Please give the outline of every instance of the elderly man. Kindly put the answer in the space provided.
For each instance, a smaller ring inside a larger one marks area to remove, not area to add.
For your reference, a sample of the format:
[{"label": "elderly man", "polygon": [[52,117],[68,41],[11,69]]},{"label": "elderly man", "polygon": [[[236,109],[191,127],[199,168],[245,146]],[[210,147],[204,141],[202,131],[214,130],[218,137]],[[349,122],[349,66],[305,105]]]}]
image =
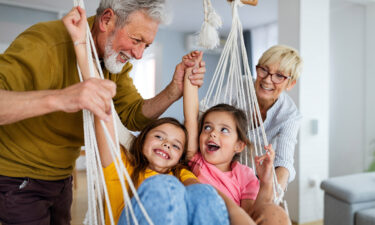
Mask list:
[{"label": "elderly man", "polygon": [[[88,19],[97,51],[102,63],[105,80],[91,79],[80,83],[77,72],[74,45],[84,44],[84,40],[73,43],[62,22],[58,21],[47,22],[34,25],[19,35],[0,58],[0,221],[3,225],[10,224],[70,224],[70,208],[72,200],[71,175],[80,147],[83,143],[82,109],[90,110],[103,120],[110,116],[110,100],[113,98],[117,112],[125,125],[130,129],[139,130],[151,119],[157,118],[174,102],[182,96],[184,70],[191,62],[177,64],[172,81],[164,90],[152,99],[143,100],[135,88],[129,75],[132,65],[127,61],[132,58],[141,59],[145,48],[152,44],[159,25],[163,20],[164,0],[102,0],[95,16]],[[197,86],[202,85],[205,66],[203,62],[190,79]]]}]

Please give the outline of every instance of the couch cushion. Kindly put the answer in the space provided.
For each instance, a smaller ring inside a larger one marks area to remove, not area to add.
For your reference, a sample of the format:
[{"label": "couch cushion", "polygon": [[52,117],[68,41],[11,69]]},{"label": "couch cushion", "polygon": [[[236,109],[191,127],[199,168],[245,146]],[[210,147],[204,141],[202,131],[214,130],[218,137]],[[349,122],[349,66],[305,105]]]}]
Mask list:
[{"label": "couch cushion", "polygon": [[344,176],[331,178],[322,182],[321,187],[326,193],[343,201],[350,203],[354,203],[368,201],[375,201],[375,172],[370,173],[363,173]]},{"label": "couch cushion", "polygon": [[356,225],[375,225],[375,208],[369,208],[371,209],[362,210],[356,213]]}]

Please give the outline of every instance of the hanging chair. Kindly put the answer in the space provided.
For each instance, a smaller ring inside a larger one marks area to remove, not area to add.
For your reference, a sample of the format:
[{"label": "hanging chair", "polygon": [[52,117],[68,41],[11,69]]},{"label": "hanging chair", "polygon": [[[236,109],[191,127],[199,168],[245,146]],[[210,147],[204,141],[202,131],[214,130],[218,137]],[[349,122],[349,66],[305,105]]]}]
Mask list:
[{"label": "hanging chair", "polygon": [[[254,156],[259,156],[264,154],[263,146],[267,146],[268,142],[264,128],[262,119],[258,104],[253,82],[253,78],[251,74],[247,55],[243,37],[243,30],[237,9],[244,4],[239,0],[234,0],[231,2],[232,12],[232,20],[231,29],[220,57],[214,74],[205,97],[200,101],[200,111],[203,112],[209,108],[220,103],[225,103],[241,109],[245,112],[248,120],[248,137],[254,146],[254,150],[247,149],[241,153],[240,162],[251,167],[256,171],[254,160]],[[211,24],[217,24],[217,15],[212,7],[210,0],[204,0],[205,16],[205,20],[199,38],[202,47],[209,48],[215,47],[218,43],[212,43],[217,39],[211,36],[218,36],[217,31],[212,30],[215,26]],[[288,212],[286,201],[283,200],[284,192],[278,183],[274,167],[273,169],[273,183],[274,203],[282,206]],[[246,4],[254,3],[256,1],[245,1]],[[211,23],[210,31],[202,30],[210,26]],[[210,43],[207,46],[205,43]]]}]

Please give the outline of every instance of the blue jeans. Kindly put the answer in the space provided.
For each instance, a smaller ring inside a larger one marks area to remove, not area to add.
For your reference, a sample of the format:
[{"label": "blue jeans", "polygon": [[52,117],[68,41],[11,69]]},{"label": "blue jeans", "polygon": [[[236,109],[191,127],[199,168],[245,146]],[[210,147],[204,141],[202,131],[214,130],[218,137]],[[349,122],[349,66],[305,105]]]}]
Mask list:
[{"label": "blue jeans", "polygon": [[[205,184],[195,184],[185,187],[176,177],[169,175],[156,175],[145,180],[137,190],[139,196],[148,214],[155,225],[196,225],[200,224],[211,225],[229,225],[228,213],[224,202],[212,186]],[[148,224],[136,201],[133,196],[131,200],[135,214],[140,225]],[[126,214],[124,209],[119,220],[118,225],[126,225],[127,221]],[[129,220],[131,224],[134,224],[131,217],[129,212]]]}]

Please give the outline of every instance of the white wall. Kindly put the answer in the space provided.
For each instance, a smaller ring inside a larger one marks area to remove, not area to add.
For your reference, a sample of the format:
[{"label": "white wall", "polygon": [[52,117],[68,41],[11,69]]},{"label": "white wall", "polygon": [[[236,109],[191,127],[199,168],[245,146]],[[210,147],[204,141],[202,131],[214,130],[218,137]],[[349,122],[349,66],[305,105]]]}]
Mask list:
[{"label": "white wall", "polygon": [[[278,28],[279,44],[286,44],[295,48],[299,50],[299,45],[300,41],[298,37],[300,32],[300,23],[299,19],[300,9],[300,5],[299,0],[287,1],[279,0],[278,15]],[[290,216],[293,221],[298,221],[300,212],[299,201],[299,194],[300,192],[298,183],[300,182],[299,173],[300,169],[299,164],[299,144],[297,144],[295,150],[295,161],[294,165],[297,173],[295,179],[288,187],[285,198],[287,201],[289,208],[289,212]],[[298,81],[297,83],[290,93],[288,93],[294,100],[299,109],[299,92],[300,86]]]},{"label": "white wall", "polygon": [[[289,205],[289,209],[292,220],[300,223],[304,223],[322,219],[323,215],[323,193],[319,187],[319,182],[328,177],[329,118],[329,3],[325,0],[319,0],[315,1],[305,0],[279,0],[279,43],[290,45],[298,49],[304,61],[304,65],[303,72],[294,91],[291,95],[297,104],[303,116],[299,137],[295,164],[297,171],[297,179],[289,187],[287,194],[287,198]],[[312,122],[317,120],[318,126],[318,133],[312,133]],[[311,182],[316,182],[311,186]]]},{"label": "white wall", "polygon": [[58,17],[58,13],[54,12],[47,12],[45,11],[8,5],[0,3],[0,43],[11,43],[16,37],[20,33],[26,29],[30,26],[36,23],[43,21],[56,20]]},{"label": "white wall", "polygon": [[[299,222],[306,222],[318,220],[323,217],[323,193],[320,189],[319,182],[328,177],[329,165],[329,127],[330,123],[329,118],[329,71],[330,66],[329,63],[329,2],[325,0],[314,1],[304,0],[301,3],[301,26],[300,39],[301,53],[304,60],[304,74],[300,81],[300,110],[304,117],[301,127],[299,148],[300,150],[300,176],[300,205],[301,205]],[[312,131],[312,123],[317,121],[318,129],[316,135]],[[315,182],[314,186],[309,182]]]},{"label": "white wall", "polygon": [[359,172],[363,171],[364,166],[365,128],[365,70],[365,7],[361,5],[355,4],[342,0],[331,0],[331,18],[330,59],[331,67],[330,76],[331,82],[330,89],[330,119],[331,123],[330,132],[330,176],[336,176]]},{"label": "white wall", "polygon": [[375,90],[374,86],[375,82],[375,26],[375,4],[373,3],[366,6],[366,43],[365,41],[366,47],[365,49],[366,53],[366,65],[365,88],[365,147],[366,151],[364,156],[365,160],[366,169],[368,168],[370,163],[372,163],[375,159],[375,106],[374,102],[375,96]]}]

